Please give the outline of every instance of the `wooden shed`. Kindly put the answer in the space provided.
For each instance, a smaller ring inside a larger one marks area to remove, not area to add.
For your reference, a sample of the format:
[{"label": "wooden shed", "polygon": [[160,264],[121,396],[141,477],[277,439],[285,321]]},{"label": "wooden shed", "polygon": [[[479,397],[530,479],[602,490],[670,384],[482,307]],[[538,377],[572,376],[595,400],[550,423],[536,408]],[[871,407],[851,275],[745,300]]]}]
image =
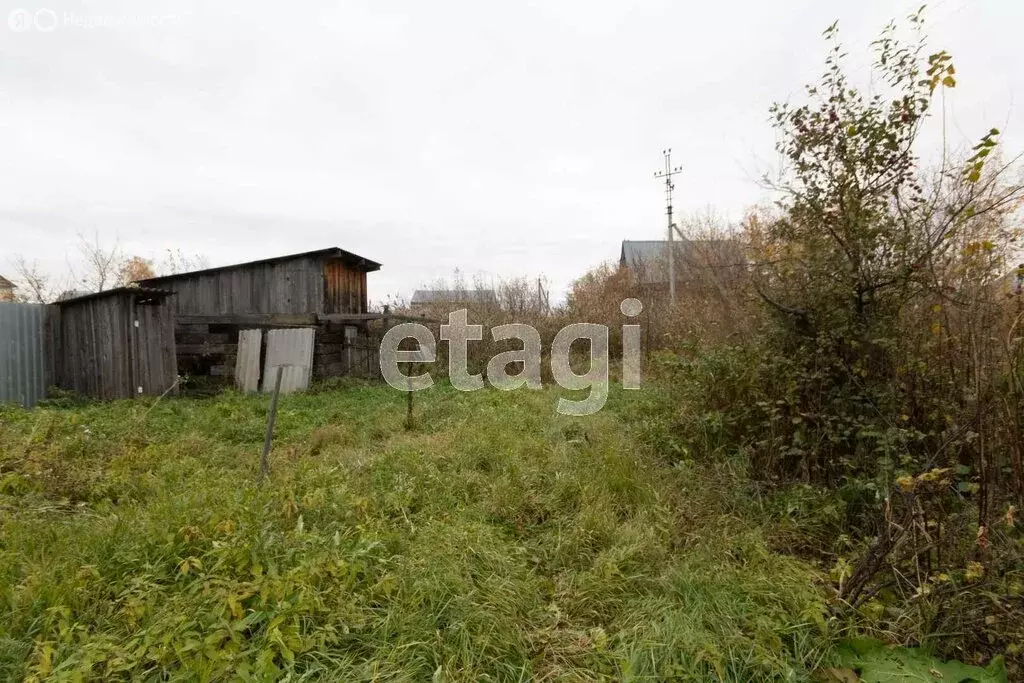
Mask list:
[{"label": "wooden shed", "polygon": [[174,308],[178,316],[220,316],[223,321],[229,316],[323,314],[359,314],[368,312],[367,273],[381,269],[381,264],[336,247],[143,280],[137,284],[175,292]]},{"label": "wooden shed", "polygon": [[[376,316],[368,312],[367,273],[380,270],[381,264],[343,249],[332,247],[317,250],[142,280],[140,286],[174,292],[175,328],[179,371],[190,377],[207,377],[226,382],[237,374],[240,336],[244,330],[270,330],[291,327],[315,328],[315,338],[312,371],[318,378],[346,374],[375,374],[379,365],[372,354],[377,347],[368,340],[368,321]],[[258,367],[262,367],[261,357],[249,359]]]},{"label": "wooden shed", "polygon": [[177,377],[173,308],[169,299],[171,292],[151,288],[123,287],[60,301],[49,307],[47,325],[47,372],[49,384],[95,398],[106,399],[128,398],[142,394],[160,395],[173,386]]}]

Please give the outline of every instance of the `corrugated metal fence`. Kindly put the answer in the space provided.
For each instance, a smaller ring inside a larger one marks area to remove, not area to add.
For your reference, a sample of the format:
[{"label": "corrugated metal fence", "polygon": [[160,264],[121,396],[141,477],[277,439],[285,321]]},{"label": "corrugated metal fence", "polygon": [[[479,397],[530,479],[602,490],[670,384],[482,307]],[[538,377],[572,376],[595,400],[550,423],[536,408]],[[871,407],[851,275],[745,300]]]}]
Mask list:
[{"label": "corrugated metal fence", "polygon": [[45,306],[32,304],[0,303],[0,402],[15,402],[27,407],[34,406],[46,393],[44,335]]}]

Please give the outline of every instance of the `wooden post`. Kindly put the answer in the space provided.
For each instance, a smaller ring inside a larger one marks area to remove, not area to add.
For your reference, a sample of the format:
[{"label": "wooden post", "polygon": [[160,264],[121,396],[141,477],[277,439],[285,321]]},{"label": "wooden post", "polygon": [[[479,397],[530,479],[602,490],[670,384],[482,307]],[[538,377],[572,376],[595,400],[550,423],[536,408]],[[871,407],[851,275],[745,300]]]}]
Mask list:
[{"label": "wooden post", "polygon": [[268,478],[270,473],[269,468],[269,452],[270,452],[278,404],[283,371],[283,366],[279,365],[277,369],[274,389],[271,400],[266,431],[264,444],[261,456],[260,465],[263,479]]},{"label": "wooden post", "polygon": [[[389,331],[391,323],[390,316],[390,305],[384,304],[383,311],[382,325],[379,338],[373,340],[373,345],[379,350],[376,356],[377,362],[376,368],[370,367],[371,375],[379,379],[382,379],[379,360],[380,360],[379,351],[383,337]],[[373,355],[368,353],[368,363],[373,364]]]}]

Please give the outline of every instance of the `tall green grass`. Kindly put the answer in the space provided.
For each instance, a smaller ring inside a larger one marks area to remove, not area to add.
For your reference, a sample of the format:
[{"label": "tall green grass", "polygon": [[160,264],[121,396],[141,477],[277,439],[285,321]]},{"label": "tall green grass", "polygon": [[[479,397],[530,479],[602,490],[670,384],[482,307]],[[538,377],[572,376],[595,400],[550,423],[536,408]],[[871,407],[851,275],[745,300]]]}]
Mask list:
[{"label": "tall green grass", "polygon": [[267,406],[266,397],[225,394],[214,398],[92,404],[70,408],[0,409],[0,679],[72,680],[314,680],[651,680],[800,681],[830,653],[822,596],[811,568],[769,549],[763,521],[743,494],[744,480],[726,467],[663,457],[659,416],[671,414],[656,390],[614,393],[606,411],[585,419],[555,415],[556,392],[458,392],[444,385],[416,395],[416,428],[403,430],[405,395],[383,387],[345,383],[332,389],[282,398],[269,483],[258,483],[258,454]]}]

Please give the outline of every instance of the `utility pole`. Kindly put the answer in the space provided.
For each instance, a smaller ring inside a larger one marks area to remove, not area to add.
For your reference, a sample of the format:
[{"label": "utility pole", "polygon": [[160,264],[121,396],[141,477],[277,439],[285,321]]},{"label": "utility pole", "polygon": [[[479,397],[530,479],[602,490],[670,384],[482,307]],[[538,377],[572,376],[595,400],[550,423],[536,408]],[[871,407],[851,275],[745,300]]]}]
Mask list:
[{"label": "utility pole", "polygon": [[674,188],[672,177],[681,173],[681,167],[671,167],[671,148],[663,150],[665,169],[654,173],[654,177],[659,179],[664,178],[665,183],[668,242],[669,285],[670,303],[674,306],[676,298],[675,293],[675,260],[673,231],[674,230],[672,196]]}]

